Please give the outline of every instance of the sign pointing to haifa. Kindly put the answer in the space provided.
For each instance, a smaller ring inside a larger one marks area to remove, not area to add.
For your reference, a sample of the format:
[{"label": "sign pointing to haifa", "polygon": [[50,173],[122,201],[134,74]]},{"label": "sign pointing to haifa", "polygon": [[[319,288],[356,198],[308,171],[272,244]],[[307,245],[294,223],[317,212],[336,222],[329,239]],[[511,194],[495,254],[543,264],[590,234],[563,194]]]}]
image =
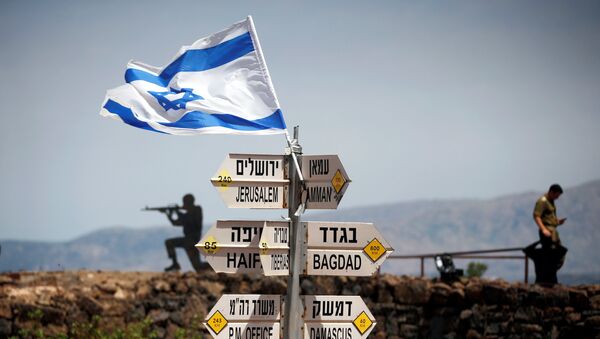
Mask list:
[{"label": "sign pointing to haifa", "polygon": [[281,295],[226,294],[222,296],[208,314],[205,319],[204,325],[208,328],[213,338],[273,338],[271,339],[280,338],[281,303]]},{"label": "sign pointing to haifa", "polygon": [[[205,235],[196,246],[201,253],[205,255],[207,261],[217,273],[249,273],[271,275],[289,275],[289,221],[275,221],[219,220]],[[268,236],[265,240],[265,245],[261,247],[261,236]],[[270,239],[274,239],[276,243],[267,242]]]},{"label": "sign pointing to haifa", "polygon": [[372,223],[324,222],[305,222],[301,224],[307,229],[306,260],[305,274],[312,275],[357,276],[369,276],[375,273],[384,261],[393,251],[391,247]]},{"label": "sign pointing to haifa", "polygon": [[229,154],[225,159],[211,180],[212,184],[217,188],[221,197],[229,208],[244,208],[275,209],[288,208],[288,164],[283,155],[247,154]]},{"label": "sign pointing to haifa", "polygon": [[305,313],[303,318],[304,322],[304,338],[309,339],[332,338],[366,338],[370,333],[376,324],[375,319],[360,296],[303,296]]}]

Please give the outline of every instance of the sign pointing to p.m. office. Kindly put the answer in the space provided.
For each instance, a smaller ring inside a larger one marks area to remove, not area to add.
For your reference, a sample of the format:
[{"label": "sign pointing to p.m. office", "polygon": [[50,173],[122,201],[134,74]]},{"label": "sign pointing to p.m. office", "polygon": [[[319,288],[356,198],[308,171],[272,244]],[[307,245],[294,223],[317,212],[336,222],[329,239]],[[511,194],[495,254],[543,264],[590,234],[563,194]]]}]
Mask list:
[{"label": "sign pointing to p.m. office", "polygon": [[280,338],[281,302],[281,295],[229,294],[224,294],[206,316],[204,325],[208,328],[211,335],[215,338],[255,338],[276,339]]}]

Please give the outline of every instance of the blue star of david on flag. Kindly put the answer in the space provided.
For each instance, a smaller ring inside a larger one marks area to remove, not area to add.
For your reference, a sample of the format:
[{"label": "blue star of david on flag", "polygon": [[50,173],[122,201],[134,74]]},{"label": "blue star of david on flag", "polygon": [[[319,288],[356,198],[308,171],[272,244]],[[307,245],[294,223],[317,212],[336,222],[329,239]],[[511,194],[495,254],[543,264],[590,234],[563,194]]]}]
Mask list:
[{"label": "blue star of david on flag", "polygon": [[[201,96],[193,93],[193,88],[183,88],[179,90],[173,88],[169,88],[169,91],[162,92],[148,91],[151,95],[157,99],[158,103],[162,106],[165,111],[185,109],[188,102],[197,100],[201,100],[205,99]],[[177,96],[183,94],[180,98],[173,100],[168,100],[167,95]]]}]

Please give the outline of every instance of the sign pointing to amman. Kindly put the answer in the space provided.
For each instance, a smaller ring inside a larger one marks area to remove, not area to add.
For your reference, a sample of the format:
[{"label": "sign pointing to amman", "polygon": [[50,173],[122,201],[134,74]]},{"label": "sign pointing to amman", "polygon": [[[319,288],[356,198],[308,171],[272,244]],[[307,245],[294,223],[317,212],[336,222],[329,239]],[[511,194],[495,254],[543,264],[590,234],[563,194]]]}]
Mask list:
[{"label": "sign pointing to amman", "polygon": [[302,156],[302,173],[306,183],[306,209],[336,209],[348,186],[351,181],[348,176],[337,155],[310,155],[308,156]]}]

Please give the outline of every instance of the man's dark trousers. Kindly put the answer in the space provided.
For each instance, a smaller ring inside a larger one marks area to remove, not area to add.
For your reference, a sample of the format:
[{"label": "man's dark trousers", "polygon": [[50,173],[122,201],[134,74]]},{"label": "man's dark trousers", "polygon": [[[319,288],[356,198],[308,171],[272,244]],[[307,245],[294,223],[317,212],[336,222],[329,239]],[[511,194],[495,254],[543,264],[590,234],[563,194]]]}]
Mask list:
[{"label": "man's dark trousers", "polygon": [[194,247],[198,241],[197,239],[192,239],[184,237],[178,237],[176,238],[171,238],[166,240],[165,244],[169,258],[176,262],[177,262],[177,257],[176,253],[175,248],[179,247],[184,249],[193,267],[197,272],[200,271],[201,266],[200,255],[199,251]]}]

